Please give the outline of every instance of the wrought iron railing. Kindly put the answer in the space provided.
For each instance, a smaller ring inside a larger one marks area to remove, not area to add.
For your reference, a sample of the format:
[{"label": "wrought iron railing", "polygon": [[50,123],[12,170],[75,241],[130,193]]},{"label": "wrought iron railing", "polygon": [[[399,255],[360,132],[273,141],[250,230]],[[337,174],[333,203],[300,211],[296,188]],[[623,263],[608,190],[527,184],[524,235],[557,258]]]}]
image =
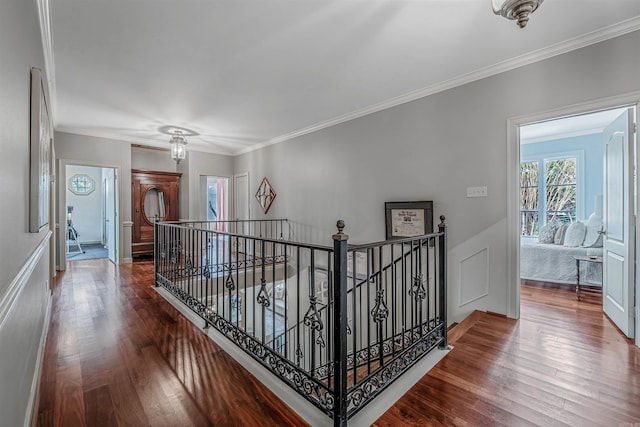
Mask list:
[{"label": "wrought iron railing", "polygon": [[334,425],[342,425],[434,347],[446,347],[446,229],[442,218],[438,233],[416,237],[348,247],[343,223],[339,221],[333,247],[290,241],[286,220],[271,220],[262,224],[247,222],[176,222],[155,224],[155,272],[157,285],[165,288],[228,338],[334,420]]}]

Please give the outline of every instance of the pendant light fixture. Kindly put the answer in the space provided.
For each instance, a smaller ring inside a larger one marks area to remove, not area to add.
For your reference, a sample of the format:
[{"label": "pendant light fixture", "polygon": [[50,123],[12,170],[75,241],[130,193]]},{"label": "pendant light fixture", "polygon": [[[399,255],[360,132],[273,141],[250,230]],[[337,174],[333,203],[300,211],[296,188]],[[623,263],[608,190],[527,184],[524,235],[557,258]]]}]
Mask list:
[{"label": "pendant light fixture", "polygon": [[178,130],[174,130],[173,135],[170,140],[170,150],[172,159],[178,164],[185,159],[186,155],[186,148],[187,142],[186,138],[182,135],[182,131]]}]

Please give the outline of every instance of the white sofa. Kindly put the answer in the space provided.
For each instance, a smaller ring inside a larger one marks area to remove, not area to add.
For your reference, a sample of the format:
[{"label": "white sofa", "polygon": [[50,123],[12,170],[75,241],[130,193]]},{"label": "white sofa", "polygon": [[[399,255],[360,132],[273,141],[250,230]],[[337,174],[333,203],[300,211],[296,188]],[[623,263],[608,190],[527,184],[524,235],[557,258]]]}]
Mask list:
[{"label": "white sofa", "polygon": [[[602,219],[593,213],[588,220],[566,226],[565,231],[560,231],[560,224],[547,224],[540,231],[540,241],[524,238],[521,243],[520,260],[520,275],[521,279],[550,282],[576,284],[576,255],[601,257],[603,253],[601,232],[602,228]],[[585,284],[602,285],[602,263],[580,262],[580,281]],[[555,237],[549,239],[550,234]],[[555,231],[551,230],[555,227]]]}]

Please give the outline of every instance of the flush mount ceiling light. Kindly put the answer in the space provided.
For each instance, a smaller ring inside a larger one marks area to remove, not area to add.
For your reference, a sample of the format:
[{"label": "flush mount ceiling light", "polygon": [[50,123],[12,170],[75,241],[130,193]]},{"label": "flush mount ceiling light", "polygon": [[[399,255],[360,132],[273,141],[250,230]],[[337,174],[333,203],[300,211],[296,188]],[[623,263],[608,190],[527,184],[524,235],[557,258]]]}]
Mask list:
[{"label": "flush mount ceiling light", "polygon": [[530,13],[531,14],[542,4],[543,0],[492,0],[492,4],[493,10],[496,15],[500,15],[508,19],[517,21],[517,25],[521,28],[523,28],[527,25]]},{"label": "flush mount ceiling light", "polygon": [[185,159],[186,155],[186,147],[187,143],[186,138],[182,135],[182,131],[178,130],[174,130],[173,135],[169,141],[170,145],[171,158],[179,164],[181,160]]}]

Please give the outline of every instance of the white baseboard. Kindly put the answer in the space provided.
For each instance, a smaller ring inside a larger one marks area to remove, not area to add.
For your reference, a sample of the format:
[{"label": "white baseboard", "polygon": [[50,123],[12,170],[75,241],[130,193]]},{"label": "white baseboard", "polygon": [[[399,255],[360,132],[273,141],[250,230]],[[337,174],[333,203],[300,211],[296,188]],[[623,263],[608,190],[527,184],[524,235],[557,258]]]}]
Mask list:
[{"label": "white baseboard", "polygon": [[[312,426],[333,426],[333,420],[327,416],[283,382],[277,378],[269,371],[213,327],[210,327],[203,331],[226,352],[246,369]],[[449,347],[444,350],[435,349],[418,362],[412,368],[376,397],[374,402],[366,406],[349,420],[349,425],[359,427],[369,426],[383,414],[414,385],[436,365],[453,347]],[[154,289],[177,309],[196,326],[203,328],[205,321],[163,287],[154,287]]]},{"label": "white baseboard", "polygon": [[123,258],[122,263],[123,264],[129,264],[133,263],[133,258],[131,257],[127,258]]},{"label": "white baseboard", "polygon": [[380,417],[390,408],[434,367],[441,359],[445,357],[452,347],[450,347],[444,350],[435,349],[425,356],[408,371],[403,374],[387,388],[380,393],[371,404],[367,405],[363,409],[348,420],[349,426],[360,427],[367,427],[374,423]]},{"label": "white baseboard", "polygon": [[36,367],[32,381],[31,390],[28,407],[28,411],[25,418],[25,427],[35,427],[37,423],[37,419],[40,390],[40,379],[44,362],[44,354],[50,323],[53,299],[50,292],[49,293],[44,321],[43,332],[40,341],[36,361]]},{"label": "white baseboard", "polygon": [[104,244],[100,241],[78,241],[81,245],[98,244]]},{"label": "white baseboard", "polygon": [[[313,426],[332,426],[333,422],[330,418],[297,393],[286,384],[275,377],[272,373],[246,353],[213,327],[208,327],[204,332],[229,355],[246,369],[268,388],[307,422]],[[161,287],[154,287],[155,290],[177,309],[190,321],[195,325],[202,329],[204,325],[204,320],[188,308],[184,304],[165,289]]]}]

